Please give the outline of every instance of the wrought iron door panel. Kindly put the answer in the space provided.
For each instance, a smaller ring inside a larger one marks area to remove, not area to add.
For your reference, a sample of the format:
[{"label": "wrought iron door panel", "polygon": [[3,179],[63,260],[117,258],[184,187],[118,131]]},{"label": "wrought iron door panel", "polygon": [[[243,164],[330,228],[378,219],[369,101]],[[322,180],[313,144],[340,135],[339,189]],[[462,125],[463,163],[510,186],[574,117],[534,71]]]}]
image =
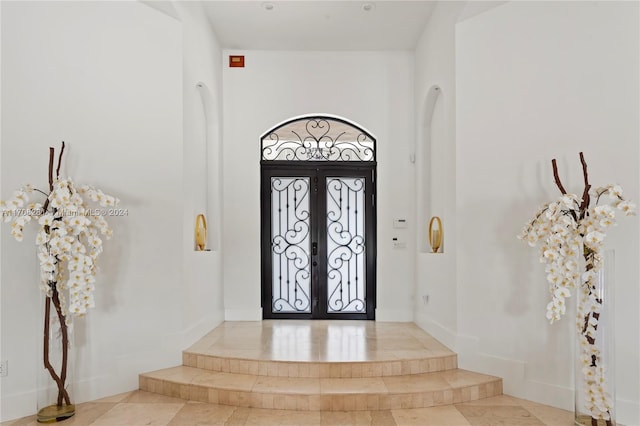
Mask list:
[{"label": "wrought iron door panel", "polygon": [[365,270],[366,266],[365,237],[365,178],[359,177],[326,177],[326,269],[327,313],[366,313],[366,277]]},{"label": "wrought iron door panel", "polygon": [[271,307],[272,313],[311,313],[311,268],[310,207],[310,177],[271,177],[271,242],[272,296]]},{"label": "wrought iron door panel", "polygon": [[346,119],[327,114],[313,114],[293,118],[278,124],[260,136],[261,192],[261,303],[264,319],[375,319],[376,297],[376,210],[375,205],[376,183],[376,138],[365,129]]}]

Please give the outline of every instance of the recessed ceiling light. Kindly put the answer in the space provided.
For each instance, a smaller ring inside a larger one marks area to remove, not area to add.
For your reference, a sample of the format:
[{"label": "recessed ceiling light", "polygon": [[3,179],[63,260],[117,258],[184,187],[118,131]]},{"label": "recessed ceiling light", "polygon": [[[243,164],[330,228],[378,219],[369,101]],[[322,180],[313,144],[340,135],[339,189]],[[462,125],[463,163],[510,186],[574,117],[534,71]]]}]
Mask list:
[{"label": "recessed ceiling light", "polygon": [[362,6],[362,10],[366,12],[369,12],[375,9],[375,5],[372,3],[364,3]]},{"label": "recessed ceiling light", "polygon": [[265,10],[269,11],[273,10],[275,6],[274,5],[273,3],[265,2],[267,3],[263,3],[262,6]]}]

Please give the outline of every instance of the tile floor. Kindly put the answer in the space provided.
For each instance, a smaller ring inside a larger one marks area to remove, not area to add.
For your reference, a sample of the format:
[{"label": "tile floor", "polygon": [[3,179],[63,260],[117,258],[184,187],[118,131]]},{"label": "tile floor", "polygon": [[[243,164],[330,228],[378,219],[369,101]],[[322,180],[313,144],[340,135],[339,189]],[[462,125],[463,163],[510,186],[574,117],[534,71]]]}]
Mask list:
[{"label": "tile floor", "polygon": [[224,322],[183,352],[183,365],[145,373],[140,376],[140,390],[207,403],[255,408],[321,411],[382,410],[429,407],[502,394],[502,384],[499,378],[456,369],[458,356],[415,324],[365,321],[334,321],[267,320],[252,322]]},{"label": "tile floor", "polygon": [[[302,426],[430,426],[573,426],[573,416],[571,412],[504,395],[461,404],[428,408],[371,411],[333,412],[318,411],[310,412],[245,408],[193,402],[142,391],[134,391],[95,401],[79,404],[75,416],[59,424],[63,426],[212,426],[272,426],[279,425]],[[0,426],[40,426],[32,416],[4,423]]]},{"label": "tile floor", "polygon": [[[217,371],[255,374],[262,371],[262,376],[252,378],[267,390],[290,376],[316,378],[311,381],[331,387],[342,377],[369,377],[388,386],[403,386],[394,375],[433,371],[429,363],[422,365],[417,359],[447,359],[455,364],[455,354],[414,324],[358,321],[262,321],[258,322],[227,322],[218,327],[188,349],[186,359],[199,367],[201,362],[228,362]],[[487,426],[499,425],[510,426],[569,426],[573,424],[573,416],[571,412],[504,395],[460,404],[414,409],[386,409],[370,411],[296,411],[239,407],[189,401],[138,390],[94,401],[79,404],[75,416],[58,424],[62,426],[202,426],[225,425],[270,426],[280,425],[303,426],[307,425],[346,426],[352,425]],[[0,426],[38,426],[34,415],[26,418],[3,422]],[[326,370],[328,363],[341,362],[339,371]],[[361,362],[378,369],[369,374],[362,370]],[[299,361],[305,361],[310,371],[300,371]],[[234,364],[223,356],[245,361]],[[437,364],[438,369],[454,367]]]}]

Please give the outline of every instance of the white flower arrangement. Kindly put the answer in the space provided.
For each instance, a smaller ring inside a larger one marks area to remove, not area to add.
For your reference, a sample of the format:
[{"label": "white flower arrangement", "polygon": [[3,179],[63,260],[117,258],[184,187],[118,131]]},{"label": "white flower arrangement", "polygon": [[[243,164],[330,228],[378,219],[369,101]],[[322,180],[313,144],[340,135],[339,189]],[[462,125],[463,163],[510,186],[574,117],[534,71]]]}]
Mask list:
[{"label": "white flower arrangement", "polygon": [[[68,326],[72,316],[81,316],[95,306],[94,295],[97,258],[102,251],[102,235],[108,239],[113,235],[104,216],[97,214],[100,210],[90,208],[82,195],[104,207],[114,206],[120,201],[87,184],[77,189],[71,178],[57,179],[53,182],[53,190],[48,194],[46,208],[40,203],[28,203],[33,193],[47,194],[27,185],[14,192],[12,198],[7,201],[0,201],[0,211],[5,223],[11,223],[11,233],[17,241],[23,241],[23,228],[31,222],[37,222],[39,227],[36,237],[36,242],[40,264],[40,277],[41,289],[51,298],[53,282],[57,287],[62,307]],[[67,306],[64,290],[68,290],[69,302]]]},{"label": "white flower arrangement", "polygon": [[[69,341],[68,336],[73,317],[81,317],[86,314],[88,309],[95,307],[94,295],[98,256],[103,252],[102,237],[108,239],[113,235],[104,216],[103,209],[90,207],[86,199],[104,208],[116,206],[120,200],[88,185],[77,186],[70,178],[59,178],[60,166],[65,145],[63,141],[54,180],[54,149],[50,147],[49,170],[49,193],[27,185],[13,192],[13,197],[6,201],[0,201],[0,213],[4,223],[11,223],[11,235],[18,241],[23,241],[24,226],[36,221],[39,227],[36,236],[36,243],[40,268],[40,287],[46,295],[45,303],[44,364],[58,388],[57,407],[72,406],[65,384]],[[59,374],[49,360],[48,336],[50,327],[49,313],[52,304],[58,319],[62,341],[62,363]],[[38,193],[45,196],[44,204],[35,202],[29,203],[30,198]]]},{"label": "white flower arrangement", "polygon": [[[603,298],[594,282],[602,266],[603,242],[608,228],[616,225],[616,214],[621,213],[626,216],[635,215],[636,205],[624,199],[622,188],[617,185],[610,185],[592,190],[588,181],[587,166],[580,152],[585,186],[582,198],[566,192],[558,175],[556,161],[552,160],[555,181],[562,195],[557,200],[543,205],[518,237],[528,242],[532,247],[540,243],[540,261],[545,264],[551,299],[547,306],[546,316],[552,323],[560,319],[566,312],[566,300],[578,285],[579,299],[576,327],[580,344],[580,357],[584,382],[586,386],[586,405],[593,421],[603,420],[607,425],[611,425],[612,397],[608,391],[604,368],[601,361],[601,354],[596,345],[596,333],[602,311]],[[579,254],[584,257],[584,273],[579,265]],[[594,205],[590,207],[591,199],[595,199]],[[608,203],[600,204],[606,198]]]}]

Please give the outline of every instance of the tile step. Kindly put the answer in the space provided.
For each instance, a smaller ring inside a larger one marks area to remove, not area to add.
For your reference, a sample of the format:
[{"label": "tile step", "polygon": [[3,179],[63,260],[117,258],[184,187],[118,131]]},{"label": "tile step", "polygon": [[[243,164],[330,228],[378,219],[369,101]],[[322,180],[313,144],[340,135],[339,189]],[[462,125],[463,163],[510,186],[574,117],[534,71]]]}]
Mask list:
[{"label": "tile step", "polygon": [[457,368],[457,354],[453,353],[446,355],[429,357],[418,359],[404,359],[357,362],[304,362],[269,360],[233,358],[183,351],[183,365],[212,371],[263,376],[278,377],[333,378],[357,378],[398,376],[451,370]]},{"label": "tile step", "polygon": [[140,389],[165,395],[203,402],[244,407],[311,411],[378,410],[409,408],[420,408],[466,402],[502,394],[502,380],[497,377],[456,369],[436,372],[391,376],[359,378],[303,377],[276,377],[213,371],[185,366],[180,366],[142,374],[139,378]]}]

